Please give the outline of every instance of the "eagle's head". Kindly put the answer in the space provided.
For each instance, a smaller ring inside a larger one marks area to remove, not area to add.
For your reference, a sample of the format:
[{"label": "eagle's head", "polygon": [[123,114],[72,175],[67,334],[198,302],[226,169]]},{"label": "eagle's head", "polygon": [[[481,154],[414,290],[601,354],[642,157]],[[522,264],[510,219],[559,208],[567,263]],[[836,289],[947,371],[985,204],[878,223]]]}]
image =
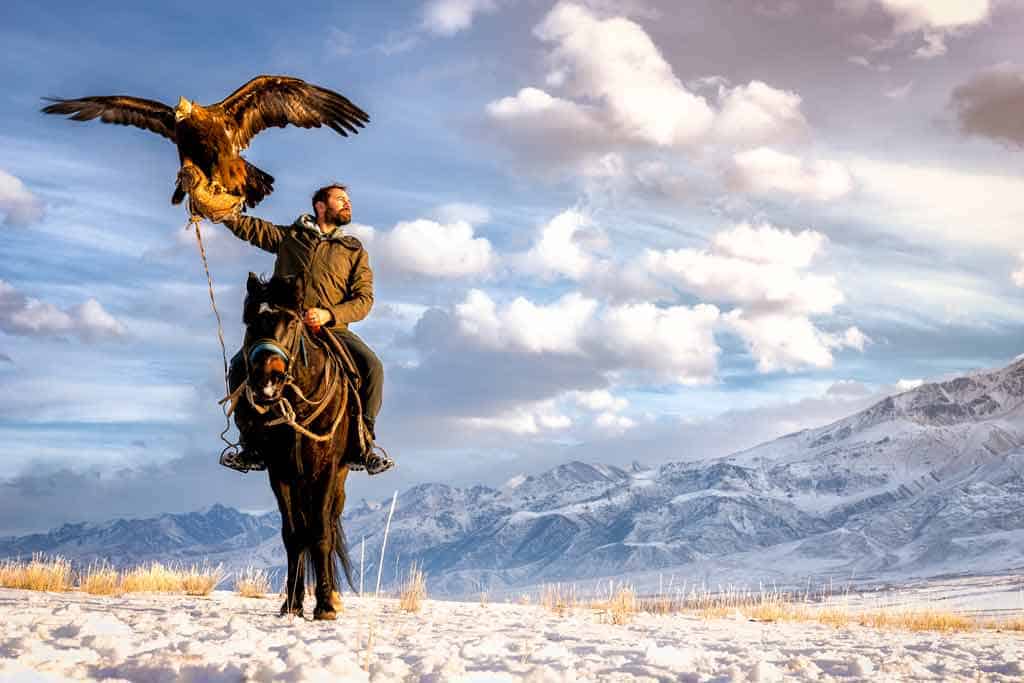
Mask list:
[{"label": "eagle's head", "polygon": [[191,116],[193,108],[193,103],[181,96],[177,105],[174,111],[175,113],[175,120],[179,122]]}]

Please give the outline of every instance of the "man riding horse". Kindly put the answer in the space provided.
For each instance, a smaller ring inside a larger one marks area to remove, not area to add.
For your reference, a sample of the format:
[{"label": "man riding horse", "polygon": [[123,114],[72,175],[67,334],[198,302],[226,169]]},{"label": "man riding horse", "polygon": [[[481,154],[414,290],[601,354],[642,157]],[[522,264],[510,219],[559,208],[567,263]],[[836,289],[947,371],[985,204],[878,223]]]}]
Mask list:
[{"label": "man riding horse", "polygon": [[[322,328],[342,342],[354,361],[361,378],[359,393],[362,407],[362,419],[369,433],[361,462],[368,474],[378,474],[393,467],[394,463],[385,452],[374,444],[375,421],[382,405],[383,367],[377,356],[347,325],[365,319],[373,304],[373,276],[366,251],[356,237],[344,233],[341,227],[350,223],[352,207],[346,186],[335,183],[318,189],[312,197],[313,215],[301,214],[291,226],[280,226],[261,219],[235,212],[218,219],[237,236],[264,250],[277,255],[273,275],[277,277],[301,276],[306,283],[303,305],[303,322],[315,333]],[[264,457],[246,424],[238,424],[242,449],[239,453],[222,457],[221,464],[243,472],[266,469]],[[240,350],[231,360],[229,384],[232,391],[246,380],[246,363]]]}]

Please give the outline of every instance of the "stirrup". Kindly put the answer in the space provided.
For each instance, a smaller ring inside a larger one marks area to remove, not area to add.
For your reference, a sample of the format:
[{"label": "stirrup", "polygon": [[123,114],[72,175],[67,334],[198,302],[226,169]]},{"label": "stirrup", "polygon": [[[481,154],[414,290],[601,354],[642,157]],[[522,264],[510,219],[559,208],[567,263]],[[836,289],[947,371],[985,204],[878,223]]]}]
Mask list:
[{"label": "stirrup", "polygon": [[364,456],[363,465],[368,475],[373,476],[387,471],[395,467],[396,463],[387,453],[383,448],[376,444],[372,444]]},{"label": "stirrup", "polygon": [[226,449],[220,456],[219,463],[223,466],[244,473],[251,471],[262,471],[267,469],[265,462],[260,459],[253,459],[249,450]]}]

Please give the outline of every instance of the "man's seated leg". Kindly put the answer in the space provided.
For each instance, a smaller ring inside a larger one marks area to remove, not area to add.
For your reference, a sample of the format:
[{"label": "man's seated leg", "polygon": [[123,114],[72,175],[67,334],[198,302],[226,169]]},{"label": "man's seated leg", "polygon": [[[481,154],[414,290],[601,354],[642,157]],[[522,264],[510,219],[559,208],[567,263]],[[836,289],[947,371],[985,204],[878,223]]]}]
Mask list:
[{"label": "man's seated leg", "polygon": [[382,402],[384,373],[382,363],[374,352],[357,335],[347,328],[341,328],[336,330],[351,354],[362,376],[362,383],[360,389],[360,398],[363,410],[363,422],[368,432],[363,455],[363,466],[369,475],[379,474],[392,468],[395,464],[385,450],[376,444],[375,422],[381,408]]},{"label": "man's seated leg", "polygon": [[[240,404],[234,413],[236,426],[239,430],[239,449],[229,447],[223,451],[220,457],[220,464],[243,473],[250,471],[261,471],[267,469],[263,458],[251,442],[250,435],[252,431],[252,427],[246,417],[246,408]],[[229,391],[233,392],[246,380],[244,360],[241,349],[230,361],[228,377]]]}]

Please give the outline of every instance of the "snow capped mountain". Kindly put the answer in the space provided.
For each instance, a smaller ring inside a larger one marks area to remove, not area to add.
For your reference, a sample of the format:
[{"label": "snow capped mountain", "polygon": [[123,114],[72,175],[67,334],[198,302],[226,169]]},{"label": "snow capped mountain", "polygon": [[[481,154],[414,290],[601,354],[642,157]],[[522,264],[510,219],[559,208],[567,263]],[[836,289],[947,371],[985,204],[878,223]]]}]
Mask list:
[{"label": "snow capped mountain", "polygon": [[[791,582],[831,576],[884,580],[953,572],[999,572],[1024,564],[1024,359],[1008,367],[924,385],[883,400],[865,410],[825,426],[795,433],[715,461],[666,464],[654,469],[614,467],[571,462],[542,473],[515,477],[499,489],[426,484],[401,492],[388,539],[384,575],[391,582],[415,560],[426,570],[435,593],[499,592],[521,586],[629,574],[640,577],[663,571]],[[76,558],[112,557],[119,565],[164,558],[206,558],[235,567],[253,564],[279,567],[284,563],[276,513],[255,517],[214,505],[208,512],[90,525],[67,525],[49,534],[0,540],[0,557],[43,551]],[[364,538],[367,575],[374,576],[389,501],[348,506],[344,525],[357,567]]]}]

